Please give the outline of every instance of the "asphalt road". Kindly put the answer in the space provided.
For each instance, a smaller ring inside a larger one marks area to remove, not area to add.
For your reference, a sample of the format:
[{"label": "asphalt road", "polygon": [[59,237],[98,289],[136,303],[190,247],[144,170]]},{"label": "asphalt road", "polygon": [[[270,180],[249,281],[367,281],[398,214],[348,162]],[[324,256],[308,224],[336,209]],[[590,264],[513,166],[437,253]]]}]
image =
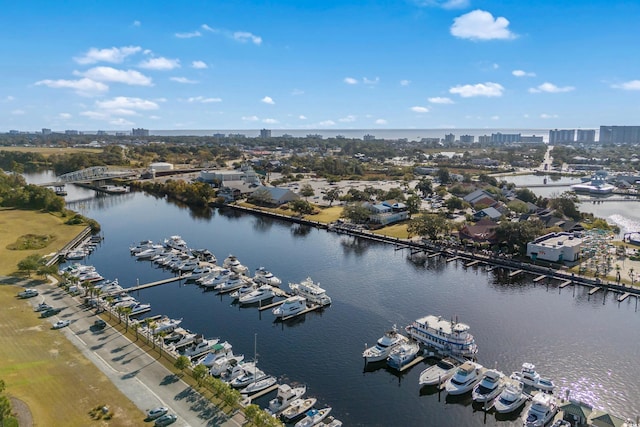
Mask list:
[{"label": "asphalt road", "polygon": [[158,354],[145,352],[127,338],[109,326],[102,330],[95,330],[92,326],[97,317],[94,311],[83,305],[78,297],[73,297],[54,284],[39,285],[40,296],[31,299],[34,306],[43,301],[67,307],[63,312],[48,319],[52,324],[59,320],[69,319],[71,324],[60,331],[90,360],[139,408],[145,412],[152,408],[160,406],[168,407],[179,418],[173,426],[213,426],[240,427],[245,420],[241,412],[230,418],[157,361]]}]

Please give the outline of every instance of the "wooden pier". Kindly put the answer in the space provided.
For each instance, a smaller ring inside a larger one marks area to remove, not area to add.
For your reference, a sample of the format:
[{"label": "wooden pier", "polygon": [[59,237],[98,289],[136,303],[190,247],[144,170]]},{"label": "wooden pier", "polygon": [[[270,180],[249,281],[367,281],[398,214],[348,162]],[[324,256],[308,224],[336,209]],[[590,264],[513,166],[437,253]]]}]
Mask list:
[{"label": "wooden pier", "polygon": [[445,261],[448,263],[449,262],[455,261],[462,258],[459,256],[455,256],[451,258],[449,258]]},{"label": "wooden pier", "polygon": [[428,258],[432,258],[440,255],[442,254],[439,252],[435,252],[430,254],[426,257]]},{"label": "wooden pier", "polygon": [[628,292],[626,292],[624,293],[618,297],[618,302],[622,302],[628,298],[631,294]]},{"label": "wooden pier", "polygon": [[417,357],[413,360],[399,369],[399,372],[402,372],[412,367],[421,362],[425,359],[425,356],[422,355]]},{"label": "wooden pier", "polygon": [[264,305],[260,305],[259,307],[259,311],[263,311],[280,305],[286,300],[281,300],[262,306]]},{"label": "wooden pier", "polygon": [[275,384],[271,386],[252,395],[248,395],[245,399],[248,403],[249,404],[250,404],[252,400],[256,399],[278,389],[279,385],[280,384]]},{"label": "wooden pier", "polygon": [[594,294],[600,290],[601,290],[601,287],[596,286],[594,287],[589,291],[589,295],[593,295]]},{"label": "wooden pier", "polygon": [[571,280],[567,280],[563,282],[559,285],[560,289],[562,289],[566,287],[567,286],[571,285],[573,282]]},{"label": "wooden pier", "polygon": [[533,282],[536,283],[540,281],[545,279],[548,276],[544,275],[541,275],[533,279]]},{"label": "wooden pier", "polygon": [[132,287],[124,288],[123,290],[114,292],[116,294],[122,292],[126,292],[128,293],[148,288],[185,279],[189,277],[188,275],[183,275],[161,280],[160,281],[152,282]]},{"label": "wooden pier", "polygon": [[477,265],[482,261],[479,260],[475,260],[470,262],[466,264],[465,263],[465,267],[471,267]]},{"label": "wooden pier", "polygon": [[514,270],[516,271],[512,271],[509,273],[509,277],[511,278],[520,274],[524,271],[522,270]]},{"label": "wooden pier", "polygon": [[304,310],[300,312],[289,316],[284,317],[280,320],[285,321],[291,319],[297,316],[305,314],[309,312],[314,311],[323,307],[323,306],[318,304],[314,304],[310,306],[309,306]]}]

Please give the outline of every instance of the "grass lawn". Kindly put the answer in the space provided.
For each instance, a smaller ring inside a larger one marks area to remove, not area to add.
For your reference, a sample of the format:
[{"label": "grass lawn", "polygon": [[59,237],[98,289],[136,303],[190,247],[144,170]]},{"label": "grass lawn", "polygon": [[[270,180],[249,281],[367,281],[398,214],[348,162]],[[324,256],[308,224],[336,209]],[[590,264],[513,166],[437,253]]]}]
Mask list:
[{"label": "grass lawn", "polygon": [[[18,262],[32,254],[46,255],[57,251],[79,234],[85,227],[84,225],[72,226],[64,224],[64,218],[48,213],[23,210],[0,210],[0,276],[4,276],[16,274]],[[33,250],[8,250],[7,246],[15,243],[19,237],[30,234],[41,235],[51,235],[50,244],[41,249]]]},{"label": "grass lawn", "polygon": [[338,220],[344,208],[340,206],[331,206],[333,207],[320,208],[319,214],[311,215],[306,215],[305,219],[318,222],[325,223],[330,223]]},{"label": "grass lawn", "polygon": [[407,227],[407,222],[397,224],[393,224],[377,230],[373,230],[372,233],[377,234],[404,239],[408,238]]},{"label": "grass lawn", "polygon": [[[10,285],[0,285],[0,304],[3,308],[0,312],[0,378],[6,382],[6,393],[23,401],[29,406],[36,426],[130,426],[139,425],[145,415],[126,397],[87,359],[78,350],[71,342],[61,335],[62,331],[52,330],[49,321],[39,318],[28,301],[15,298],[21,288]],[[89,411],[99,405],[108,405],[114,415],[110,421],[95,421],[90,418]]]},{"label": "grass lawn", "polygon": [[94,153],[101,153],[104,149],[96,148],[80,148],[72,147],[64,148],[42,147],[0,147],[0,150],[8,151],[25,152],[31,152],[38,153],[46,157],[47,157],[53,154],[65,154],[81,152]]}]

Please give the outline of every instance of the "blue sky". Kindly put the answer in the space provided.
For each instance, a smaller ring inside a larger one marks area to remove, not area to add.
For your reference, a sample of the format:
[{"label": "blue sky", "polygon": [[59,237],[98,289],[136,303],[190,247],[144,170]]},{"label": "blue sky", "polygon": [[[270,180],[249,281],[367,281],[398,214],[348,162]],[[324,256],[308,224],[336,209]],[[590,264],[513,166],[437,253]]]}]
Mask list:
[{"label": "blue sky", "polygon": [[4,2],[0,22],[0,70],[0,130],[76,129],[81,131],[146,129],[280,129],[595,128],[602,124],[640,125],[640,32],[637,28],[640,1],[455,0],[323,1],[290,0],[270,1],[119,1],[40,1]]}]

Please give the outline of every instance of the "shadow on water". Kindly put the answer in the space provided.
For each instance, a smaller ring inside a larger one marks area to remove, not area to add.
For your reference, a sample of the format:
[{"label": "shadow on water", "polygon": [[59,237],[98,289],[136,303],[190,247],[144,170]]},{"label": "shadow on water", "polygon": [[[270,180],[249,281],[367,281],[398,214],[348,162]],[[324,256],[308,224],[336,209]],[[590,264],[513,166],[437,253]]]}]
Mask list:
[{"label": "shadow on water", "polygon": [[235,209],[229,208],[221,207],[216,210],[218,210],[218,214],[227,219],[235,220],[238,219],[243,218],[246,214],[243,212]]},{"label": "shadow on water", "polygon": [[352,255],[361,256],[365,254],[368,250],[374,243],[361,238],[353,237],[343,237],[340,242],[343,249],[343,253],[346,255]]},{"label": "shadow on water", "polygon": [[313,229],[312,227],[306,225],[300,224],[296,224],[291,227],[291,234],[296,237],[305,237],[309,235]]},{"label": "shadow on water", "polygon": [[271,229],[274,224],[274,220],[272,218],[264,216],[256,216],[253,222],[253,230],[257,232],[263,233],[267,232]]},{"label": "shadow on water", "polygon": [[453,395],[447,394],[445,401],[446,404],[453,404],[465,406],[470,406],[473,402],[471,395],[471,392],[467,392],[460,395]]}]

